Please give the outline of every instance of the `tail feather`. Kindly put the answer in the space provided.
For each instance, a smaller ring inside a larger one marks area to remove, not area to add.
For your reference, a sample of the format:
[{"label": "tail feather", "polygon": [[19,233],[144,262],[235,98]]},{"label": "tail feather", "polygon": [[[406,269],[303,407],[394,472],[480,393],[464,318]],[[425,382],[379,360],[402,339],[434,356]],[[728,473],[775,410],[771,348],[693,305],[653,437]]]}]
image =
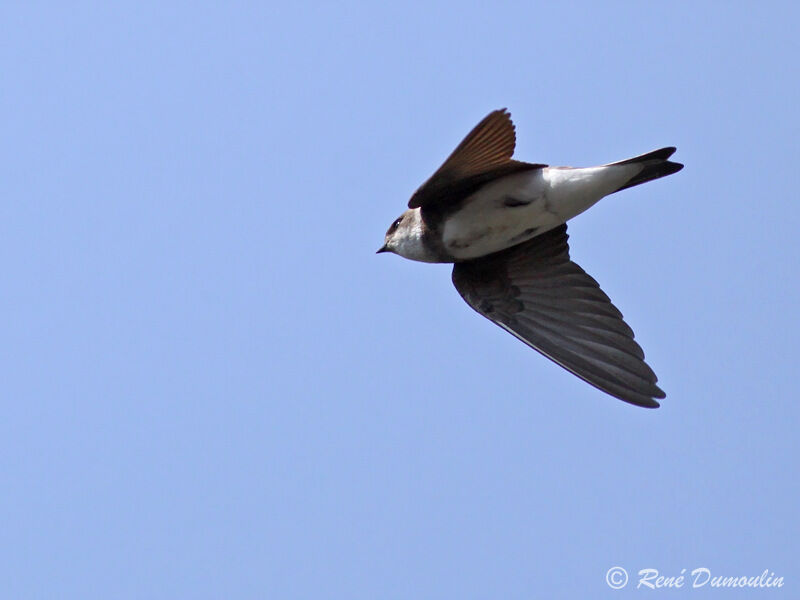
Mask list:
[{"label": "tail feather", "polygon": [[643,168],[638,174],[633,177],[624,185],[615,191],[619,191],[662,177],[675,173],[681,170],[684,165],[679,163],[673,162],[666,160],[676,151],[676,147],[666,147],[636,157],[613,163],[611,165],[643,164]]}]

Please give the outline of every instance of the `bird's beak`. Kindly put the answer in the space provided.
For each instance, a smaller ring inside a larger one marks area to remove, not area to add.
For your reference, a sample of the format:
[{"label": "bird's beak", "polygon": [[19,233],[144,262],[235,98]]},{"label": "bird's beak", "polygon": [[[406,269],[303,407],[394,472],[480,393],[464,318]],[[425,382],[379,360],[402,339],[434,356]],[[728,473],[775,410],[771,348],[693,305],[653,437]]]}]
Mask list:
[{"label": "bird's beak", "polygon": [[388,248],[385,243],[383,246],[376,251],[376,254],[387,252],[390,250]]}]

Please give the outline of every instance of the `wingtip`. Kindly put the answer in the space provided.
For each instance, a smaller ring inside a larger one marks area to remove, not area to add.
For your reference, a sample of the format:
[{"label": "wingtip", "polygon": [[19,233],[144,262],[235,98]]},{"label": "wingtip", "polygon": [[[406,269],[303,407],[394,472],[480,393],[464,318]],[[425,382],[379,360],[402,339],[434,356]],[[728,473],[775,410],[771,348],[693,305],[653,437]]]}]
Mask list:
[{"label": "wingtip", "polygon": [[[624,397],[614,395],[619,399],[629,404],[639,407],[649,409],[656,409],[660,407],[660,403],[653,398],[643,398],[640,396],[636,398]],[[655,396],[661,398],[664,396]]]},{"label": "wingtip", "polygon": [[639,398],[635,399],[635,400],[627,398],[618,398],[625,402],[633,405],[639,407],[649,409],[655,409],[660,408],[660,403],[652,398],[645,399]]},{"label": "wingtip", "polygon": [[653,383],[652,387],[646,391],[642,390],[637,392],[633,392],[618,394],[613,393],[606,390],[601,390],[627,403],[640,407],[650,409],[655,409],[660,407],[660,403],[655,399],[662,399],[666,397],[666,393]]},{"label": "wingtip", "polygon": [[660,388],[654,384],[654,391],[652,394],[653,397],[650,399],[650,403],[644,407],[649,408],[655,409],[660,407],[660,403],[656,399],[656,398],[660,399],[664,399],[666,396],[665,392]]},{"label": "wingtip", "polygon": [[510,121],[512,121],[513,126],[513,121],[511,118],[511,113],[507,107],[504,107],[493,111],[487,115],[487,118],[493,115],[497,115],[501,117],[506,117]]}]

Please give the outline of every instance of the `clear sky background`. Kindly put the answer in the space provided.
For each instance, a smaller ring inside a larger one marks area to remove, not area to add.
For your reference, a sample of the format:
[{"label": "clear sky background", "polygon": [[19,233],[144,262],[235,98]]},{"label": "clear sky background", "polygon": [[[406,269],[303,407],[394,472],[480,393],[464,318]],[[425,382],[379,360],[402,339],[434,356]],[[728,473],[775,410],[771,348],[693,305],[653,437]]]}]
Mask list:
[{"label": "clear sky background", "polygon": [[[0,7],[0,274],[0,392],[0,595],[4,598],[333,598],[352,599],[644,597],[648,591],[632,589],[637,570],[652,567],[669,576],[703,566],[717,575],[757,575],[766,569],[786,578],[784,589],[763,591],[761,597],[800,597],[798,455],[798,261],[800,128],[800,10],[795,3],[348,3],[5,3]],[[570,224],[572,258],[597,279],[633,327],[668,396],[654,412],[624,404],[584,384],[473,312],[451,287],[450,268],[373,254],[410,195],[485,113],[508,106],[518,127],[517,158],[559,165],[595,165],[676,144],[683,172],[607,198]],[[633,580],[622,592],[609,589],[604,574],[619,564]],[[710,589],[670,594],[705,598]],[[747,596],[727,589],[714,597]]]}]

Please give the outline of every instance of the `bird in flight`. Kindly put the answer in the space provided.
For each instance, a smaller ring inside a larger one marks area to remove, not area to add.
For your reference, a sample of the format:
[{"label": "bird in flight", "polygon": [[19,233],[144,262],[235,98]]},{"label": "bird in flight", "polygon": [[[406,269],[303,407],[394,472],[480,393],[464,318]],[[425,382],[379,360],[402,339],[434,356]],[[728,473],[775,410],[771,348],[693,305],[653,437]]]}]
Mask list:
[{"label": "bird in flight", "polygon": [[434,263],[454,263],[452,280],[458,292],[472,308],[548,358],[595,387],[628,403],[651,408],[660,406],[655,399],[665,397],[631,329],[596,281],[570,260],[566,222],[608,195],[677,172],[684,166],[668,160],[676,149],[670,146],[626,160],[589,168],[555,167],[512,160],[516,141],[514,125],[506,108],[492,112],[473,129],[434,174],[412,195],[406,211],[390,225],[379,253],[391,252],[411,260]]}]

